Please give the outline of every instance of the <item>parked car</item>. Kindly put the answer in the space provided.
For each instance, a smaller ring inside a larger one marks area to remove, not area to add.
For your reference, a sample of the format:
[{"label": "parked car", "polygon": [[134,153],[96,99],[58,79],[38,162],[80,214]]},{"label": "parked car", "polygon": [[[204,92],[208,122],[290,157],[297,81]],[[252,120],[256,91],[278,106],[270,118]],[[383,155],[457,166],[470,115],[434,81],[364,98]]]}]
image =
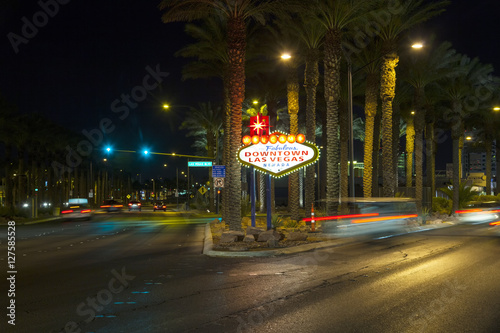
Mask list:
[{"label": "parked car", "polygon": [[162,202],[156,202],[153,207],[154,211],[159,210],[167,211],[166,210],[166,205]]},{"label": "parked car", "polygon": [[136,210],[141,211],[141,202],[139,201],[133,201],[135,200],[128,202],[128,209],[129,211]]},{"label": "parked car", "polygon": [[99,207],[108,212],[118,212],[122,210],[123,206],[124,205],[120,202],[112,199],[108,200],[104,200],[103,204]]},{"label": "parked car", "polygon": [[70,198],[67,203],[61,208],[60,215],[61,219],[66,220],[91,220],[92,216],[92,211],[88,205],[88,199],[84,198]]}]

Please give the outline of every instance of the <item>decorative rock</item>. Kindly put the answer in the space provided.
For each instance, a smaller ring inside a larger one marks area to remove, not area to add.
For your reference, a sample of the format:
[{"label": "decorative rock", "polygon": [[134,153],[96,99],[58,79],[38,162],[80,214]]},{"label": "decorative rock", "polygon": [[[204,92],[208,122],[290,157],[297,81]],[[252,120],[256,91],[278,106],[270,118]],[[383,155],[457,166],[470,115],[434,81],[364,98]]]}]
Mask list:
[{"label": "decorative rock", "polygon": [[252,235],[246,235],[243,240],[243,242],[253,242],[255,241],[255,237]]},{"label": "decorative rock", "polygon": [[229,243],[236,242],[238,238],[237,236],[228,232],[226,232],[222,234],[220,240],[221,243]]},{"label": "decorative rock", "polygon": [[242,241],[245,235],[244,234],[242,231],[229,231],[222,233],[220,242],[227,242]]},{"label": "decorative rock", "polygon": [[299,232],[290,232],[287,237],[287,240],[292,241],[306,241],[308,236],[307,234]]},{"label": "decorative rock", "polygon": [[249,226],[246,230],[246,235],[254,237],[255,241],[257,239],[259,234],[260,234],[265,231],[262,229]]},{"label": "decorative rock", "polygon": [[265,231],[259,234],[257,241],[262,242],[266,242],[269,240],[274,240],[279,241],[281,237],[281,235],[277,232],[276,231],[271,229],[272,230]]}]

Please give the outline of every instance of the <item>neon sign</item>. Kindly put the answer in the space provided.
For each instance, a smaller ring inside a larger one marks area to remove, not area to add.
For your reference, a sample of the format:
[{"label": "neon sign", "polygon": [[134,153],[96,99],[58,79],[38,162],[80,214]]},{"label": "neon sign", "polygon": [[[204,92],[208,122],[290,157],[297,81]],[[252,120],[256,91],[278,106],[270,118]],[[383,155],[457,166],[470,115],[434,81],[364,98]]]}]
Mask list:
[{"label": "neon sign", "polygon": [[295,135],[276,132],[268,136],[260,136],[256,135],[250,136],[244,136],[242,140],[245,145],[238,151],[238,159],[240,163],[248,167],[253,166],[259,171],[269,174],[275,177],[281,177],[296,171],[301,168],[316,162],[319,157],[319,151],[315,144],[305,140],[305,136],[302,134]]}]

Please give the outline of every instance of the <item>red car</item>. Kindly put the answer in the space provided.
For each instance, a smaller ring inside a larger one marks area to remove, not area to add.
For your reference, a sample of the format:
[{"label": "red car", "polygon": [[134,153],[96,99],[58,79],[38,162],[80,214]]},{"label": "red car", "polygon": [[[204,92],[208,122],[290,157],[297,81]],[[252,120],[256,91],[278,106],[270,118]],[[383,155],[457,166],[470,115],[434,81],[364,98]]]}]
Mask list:
[{"label": "red car", "polygon": [[154,211],[159,210],[167,211],[166,210],[166,205],[162,202],[156,202],[153,207]]}]

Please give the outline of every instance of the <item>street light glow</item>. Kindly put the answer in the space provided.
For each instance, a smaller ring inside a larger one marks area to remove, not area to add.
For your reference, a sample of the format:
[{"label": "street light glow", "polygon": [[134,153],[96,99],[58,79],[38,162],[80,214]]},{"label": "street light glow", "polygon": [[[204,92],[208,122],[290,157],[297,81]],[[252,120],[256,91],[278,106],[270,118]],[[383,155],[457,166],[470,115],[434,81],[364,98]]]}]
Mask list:
[{"label": "street light glow", "polygon": [[494,109],[492,110],[496,111],[500,111],[500,107],[498,106],[492,108]]},{"label": "street light glow", "polygon": [[412,46],[412,48],[417,49],[419,49],[423,48],[423,44],[421,43],[414,43]]},{"label": "street light glow", "polygon": [[291,59],[291,55],[289,53],[285,53],[281,55],[281,59],[286,60],[287,60]]},{"label": "street light glow", "polygon": [[171,107],[167,104],[163,104],[163,108],[165,109],[169,109]]}]

